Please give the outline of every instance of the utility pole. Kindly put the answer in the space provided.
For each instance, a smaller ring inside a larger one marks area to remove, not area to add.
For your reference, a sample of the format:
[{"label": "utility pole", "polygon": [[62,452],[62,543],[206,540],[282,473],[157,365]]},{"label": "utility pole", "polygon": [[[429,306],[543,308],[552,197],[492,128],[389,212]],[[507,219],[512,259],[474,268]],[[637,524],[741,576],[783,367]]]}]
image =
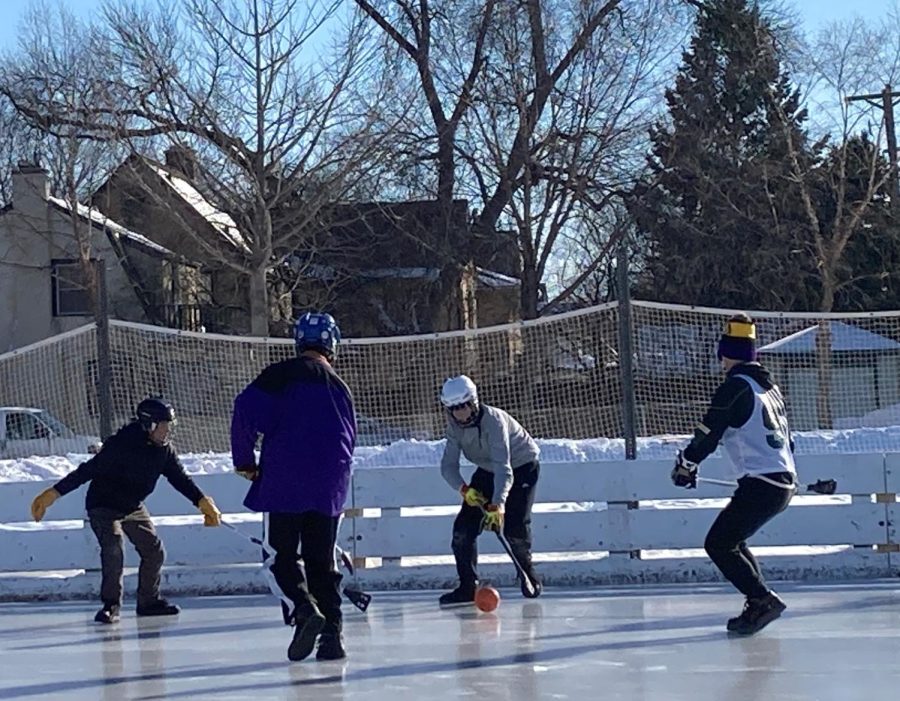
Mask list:
[{"label": "utility pole", "polygon": [[864,101],[876,107],[880,107],[884,113],[884,117],[888,154],[890,163],[889,176],[891,211],[896,213],[900,204],[900,180],[898,176],[897,146],[894,117],[894,98],[900,97],[900,92],[893,92],[891,84],[886,84],[882,93],[849,96],[844,100],[848,103],[856,101]]}]

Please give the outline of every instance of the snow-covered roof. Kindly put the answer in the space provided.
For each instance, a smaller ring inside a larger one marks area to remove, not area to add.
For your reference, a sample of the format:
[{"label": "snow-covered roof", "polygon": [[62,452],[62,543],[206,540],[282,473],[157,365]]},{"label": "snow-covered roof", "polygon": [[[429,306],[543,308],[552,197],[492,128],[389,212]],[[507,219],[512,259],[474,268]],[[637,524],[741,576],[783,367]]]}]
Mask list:
[{"label": "snow-covered roof", "polygon": [[[389,267],[387,268],[376,268],[359,271],[355,275],[360,278],[367,279],[414,279],[429,282],[437,282],[442,269],[431,267]],[[478,282],[492,288],[513,287],[520,285],[520,281],[515,278],[501,273],[480,268],[476,268]],[[329,266],[313,264],[303,268],[303,274],[308,277],[326,280],[334,279],[337,275],[337,271]]]},{"label": "snow-covered roof", "polygon": [[[168,256],[175,256],[173,252],[157,243],[138,233],[130,230],[111,219],[97,209],[78,203],[77,208],[77,214],[95,224],[104,228],[115,236],[129,240],[155,252]],[[64,211],[71,213],[73,207],[65,200],[51,196],[47,200]]]},{"label": "snow-covered roof", "polygon": [[[835,321],[826,321],[830,331],[832,352],[888,351],[900,350],[900,344],[888,338],[855,326]],[[816,339],[819,326],[815,325],[785,337],[760,348],[758,352],[777,354],[811,354],[816,352]]]},{"label": "snow-covered roof", "polygon": [[436,268],[420,267],[395,267],[391,268],[383,268],[371,269],[360,271],[359,276],[370,279],[422,279],[431,282],[436,281],[440,274],[440,269]]},{"label": "snow-covered roof", "polygon": [[249,249],[232,217],[217,208],[206,199],[199,190],[186,179],[162,166],[147,160],[146,165],[157,174],[177,194],[215,229],[228,242],[234,246],[245,250]]},{"label": "snow-covered roof", "polygon": [[521,282],[519,279],[498,272],[476,267],[477,278],[479,282],[489,287],[497,288],[504,287],[515,287],[520,286]]}]

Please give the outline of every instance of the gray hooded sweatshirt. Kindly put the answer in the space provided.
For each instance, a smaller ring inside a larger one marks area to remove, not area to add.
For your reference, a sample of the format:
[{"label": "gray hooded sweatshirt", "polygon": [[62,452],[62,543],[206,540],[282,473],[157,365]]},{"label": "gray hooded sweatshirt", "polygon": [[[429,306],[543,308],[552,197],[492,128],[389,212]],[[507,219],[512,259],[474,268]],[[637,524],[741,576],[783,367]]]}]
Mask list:
[{"label": "gray hooded sweatshirt", "polygon": [[494,490],[493,503],[504,505],[513,482],[513,469],[539,459],[540,451],[535,441],[515,419],[502,409],[481,404],[481,417],[473,426],[461,427],[450,418],[446,430],[446,443],[441,464],[442,475],[449,485],[459,491],[465,483],[460,471],[460,455],[478,467],[492,473],[494,477]]}]

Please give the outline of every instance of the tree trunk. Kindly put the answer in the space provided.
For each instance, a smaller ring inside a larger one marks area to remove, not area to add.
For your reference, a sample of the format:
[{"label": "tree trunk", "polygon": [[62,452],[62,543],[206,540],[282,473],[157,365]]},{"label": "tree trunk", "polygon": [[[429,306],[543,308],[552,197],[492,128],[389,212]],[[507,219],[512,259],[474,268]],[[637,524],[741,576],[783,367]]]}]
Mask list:
[{"label": "tree trunk", "polygon": [[268,336],[269,332],[268,324],[269,316],[266,267],[257,268],[250,276],[249,284],[250,330],[251,336],[263,337]]},{"label": "tree trunk", "polygon": [[828,321],[822,320],[818,325],[816,336],[816,355],[817,385],[818,389],[817,400],[818,428],[823,429],[831,429],[833,425],[832,405],[831,400],[832,372],[832,347],[833,347],[831,330]]},{"label": "tree trunk", "polygon": [[531,264],[527,261],[523,261],[523,266],[521,280],[521,315],[523,319],[534,319],[538,317],[539,283],[537,272]]}]

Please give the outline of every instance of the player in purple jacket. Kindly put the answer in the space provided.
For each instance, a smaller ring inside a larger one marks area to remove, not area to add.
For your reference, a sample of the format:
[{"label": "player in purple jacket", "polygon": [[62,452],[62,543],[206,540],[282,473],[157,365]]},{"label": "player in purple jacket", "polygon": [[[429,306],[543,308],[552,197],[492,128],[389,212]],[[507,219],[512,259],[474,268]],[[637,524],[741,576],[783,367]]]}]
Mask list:
[{"label": "player in purple jacket", "polygon": [[[338,526],[349,487],[352,457],[356,438],[356,421],[351,391],[331,367],[340,341],[340,330],[329,314],[306,313],[294,325],[298,358],[269,365],[235,400],[231,434],[233,464],[238,474],[253,481],[243,504],[251,510],[264,513],[265,541],[275,553],[270,569],[277,587],[276,594],[293,605],[291,615],[295,628],[287,656],[294,662],[308,657],[319,638],[317,659],[343,659],[340,575],[333,560]],[[262,439],[259,463],[255,460],[254,449],[259,435]],[[298,551],[304,562],[305,576],[298,562]]]}]

